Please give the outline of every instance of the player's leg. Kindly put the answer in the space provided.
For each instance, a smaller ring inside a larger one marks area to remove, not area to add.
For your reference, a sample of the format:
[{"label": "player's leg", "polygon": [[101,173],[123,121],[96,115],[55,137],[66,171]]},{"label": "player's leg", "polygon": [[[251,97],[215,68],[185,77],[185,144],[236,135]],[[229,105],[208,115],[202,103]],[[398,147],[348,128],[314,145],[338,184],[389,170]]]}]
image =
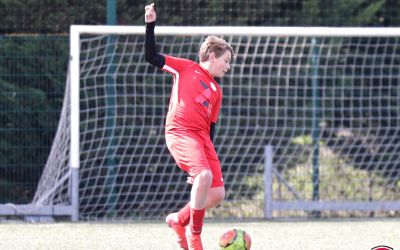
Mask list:
[{"label": "player's leg", "polygon": [[[189,202],[176,213],[172,213],[167,216],[166,221],[170,227],[174,229],[174,230],[178,236],[178,244],[184,249],[188,249],[187,241],[185,231],[185,227],[189,224],[191,216],[190,202]],[[214,207],[218,204],[223,200],[224,194],[224,187],[217,187],[215,188],[210,188],[207,196],[206,209]],[[192,221],[198,220],[192,211],[193,216],[192,217]]]},{"label": "player's leg", "polygon": [[189,224],[190,230],[187,236],[189,250],[203,250],[201,239],[201,235],[206,208],[207,202],[207,198],[211,187],[212,179],[212,171],[204,169],[195,176],[194,175],[194,179],[191,191],[190,210],[190,222]]},{"label": "player's leg", "polygon": [[[225,194],[225,190],[219,160],[217,159],[208,159],[211,170],[213,176],[213,180],[207,196],[206,209],[212,208],[216,206],[224,200]],[[190,218],[190,201],[183,208],[178,211],[176,216],[178,221],[181,225],[185,226],[189,224]],[[193,180],[188,182],[193,183]]]},{"label": "player's leg", "polygon": [[[196,239],[197,235],[195,231],[198,227],[201,233],[202,223],[206,209],[213,207],[220,203],[225,197],[225,192],[220,163],[212,143],[208,136],[204,138],[205,140],[204,152],[206,156],[209,168],[207,176],[207,181],[211,181],[209,188],[207,193],[203,193],[200,195],[205,195],[205,200],[201,198],[199,203],[199,199],[195,200],[196,204],[199,208],[205,206],[201,211],[192,210],[193,206],[192,204],[193,200],[193,196],[191,201],[191,217],[190,221],[191,229],[191,234],[188,238],[189,249],[195,249],[202,249],[201,244],[200,235],[198,233],[198,239]],[[197,248],[196,247],[196,244],[192,244],[192,239],[195,239],[200,242],[197,246],[201,247]],[[199,213],[198,218],[196,218],[200,221],[196,221],[195,214],[192,214],[197,212]],[[193,193],[193,188],[195,188],[195,184],[192,188],[192,195]],[[198,195],[198,190],[194,193]],[[203,188],[202,191],[206,191]],[[210,174],[212,176],[208,176]]]},{"label": "player's leg", "polygon": [[195,176],[191,191],[190,210],[190,229],[192,234],[201,234],[205,213],[207,202],[207,200],[213,177],[212,176],[212,172],[209,170],[203,170]]},{"label": "player's leg", "polygon": [[208,195],[209,194],[213,178],[212,173],[210,170],[203,170],[195,176],[192,187],[191,192],[191,194],[190,207],[197,210],[203,209],[206,207]]},{"label": "player's leg", "polygon": [[[222,202],[225,196],[225,191],[224,187],[211,187],[207,196],[206,209],[212,208],[218,205],[218,204]],[[190,202],[186,203],[178,212],[170,214],[168,217],[170,217],[169,220],[179,224],[183,226],[187,226],[189,224],[190,220]]]},{"label": "player's leg", "polygon": [[[219,160],[217,159],[208,159],[211,170],[213,176],[213,180],[207,196],[206,209],[212,208],[216,206],[222,202],[225,197],[225,190]],[[177,214],[179,220],[182,225],[186,225],[189,223],[190,209],[190,202],[184,206]]]},{"label": "player's leg", "polygon": [[219,159],[218,158],[217,154],[211,140],[209,140],[206,144],[205,151],[208,162],[213,176],[213,180],[209,191],[207,203],[206,208],[211,208],[216,206],[220,203],[222,202],[225,197],[225,191],[223,178]]},{"label": "player's leg", "polygon": [[[178,236],[178,242],[182,248],[186,249],[185,243],[186,236],[182,234],[188,221],[190,221],[190,227],[194,232],[195,234],[201,232],[208,192],[212,181],[212,174],[209,169],[208,163],[204,153],[204,142],[203,138],[196,134],[185,131],[173,131],[169,133],[166,133],[167,145],[178,166],[183,170],[189,173],[193,182],[191,194],[191,199],[190,203],[186,205],[177,213],[168,215],[166,220],[169,226],[174,229]],[[192,237],[196,245],[201,249],[201,241],[199,237]]]},{"label": "player's leg", "polygon": [[[174,230],[178,237],[177,241],[180,246],[184,249],[188,249],[187,241],[186,236],[186,227],[190,222],[190,202],[189,202],[178,211],[170,214],[166,217],[166,221],[170,227]],[[214,207],[220,203],[223,200],[225,191],[223,187],[219,187],[215,188],[210,188],[209,194],[207,199],[206,210]]]}]

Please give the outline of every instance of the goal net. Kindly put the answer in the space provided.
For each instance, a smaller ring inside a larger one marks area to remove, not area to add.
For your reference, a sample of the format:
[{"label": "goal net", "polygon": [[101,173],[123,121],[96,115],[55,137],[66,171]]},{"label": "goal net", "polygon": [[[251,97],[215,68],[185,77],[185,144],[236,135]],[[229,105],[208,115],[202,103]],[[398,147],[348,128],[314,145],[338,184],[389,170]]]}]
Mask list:
[{"label": "goal net", "polygon": [[[316,212],[321,216],[387,216],[400,211],[400,81],[400,28],[321,28],[243,27],[168,27],[156,27],[157,49],[163,53],[198,61],[197,53],[201,43],[208,34],[222,35],[233,47],[235,54],[230,72],[222,79],[218,79],[223,91],[223,102],[216,133],[215,146],[219,155],[226,186],[226,199],[220,206],[207,212],[208,218],[252,218],[306,216]],[[188,202],[190,190],[185,173],[176,166],[165,144],[164,125],[173,77],[147,63],[144,58],[144,27],[114,26],[71,26],[71,60],[65,100],[58,131],[34,199],[42,205],[67,204],[78,203],[80,220],[144,220],[159,219]],[[79,171],[79,178],[74,178],[71,169]]]}]

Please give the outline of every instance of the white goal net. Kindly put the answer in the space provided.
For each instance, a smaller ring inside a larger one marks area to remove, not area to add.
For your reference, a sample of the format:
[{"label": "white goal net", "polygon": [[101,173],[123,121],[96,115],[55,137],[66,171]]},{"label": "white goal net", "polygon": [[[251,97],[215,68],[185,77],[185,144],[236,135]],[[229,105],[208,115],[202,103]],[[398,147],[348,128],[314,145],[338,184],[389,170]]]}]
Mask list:
[{"label": "white goal net", "polygon": [[[222,35],[234,47],[235,55],[230,72],[219,81],[223,91],[223,103],[216,133],[215,146],[220,158],[227,194],[221,206],[207,212],[208,218],[252,218],[306,216],[316,212],[320,216],[388,216],[400,212],[400,29],[334,28],[228,27],[156,27],[157,48],[160,52],[197,61],[198,48],[207,34]],[[71,33],[72,60],[65,101],[58,132],[34,200],[44,205],[71,204],[71,164],[78,163],[79,171],[79,220],[141,220],[158,219],[179,208],[188,201],[190,188],[185,182],[186,176],[175,164],[169,153],[164,140],[164,123],[172,85],[172,77],[149,64],[144,59],[144,27],[74,26]],[[70,92],[71,86],[79,86],[78,94]],[[79,142],[79,150],[71,147],[71,142]],[[79,109],[69,107],[79,102]],[[78,69],[79,81],[74,73]],[[80,132],[74,134],[73,127]],[[76,159],[71,163],[71,155]]]}]

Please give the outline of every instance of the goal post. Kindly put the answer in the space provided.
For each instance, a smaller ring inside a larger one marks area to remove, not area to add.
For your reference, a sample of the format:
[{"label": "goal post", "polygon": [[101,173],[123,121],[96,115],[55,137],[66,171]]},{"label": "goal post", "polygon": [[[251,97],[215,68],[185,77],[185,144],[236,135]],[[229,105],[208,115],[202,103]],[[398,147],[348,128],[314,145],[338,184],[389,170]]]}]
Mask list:
[{"label": "goal post", "polygon": [[[208,218],[263,218],[307,216],[316,211],[323,216],[386,216],[400,211],[399,161],[400,121],[400,84],[400,28],[262,27],[193,27],[155,26],[156,41],[160,52],[197,61],[198,48],[207,35],[220,35],[233,46],[235,54],[230,71],[220,82],[224,97],[215,142],[225,181],[226,199],[220,206],[207,212]],[[120,26],[72,25],[70,32],[70,61],[65,97],[58,130],[33,202],[47,208],[62,206],[72,220],[146,220],[159,219],[183,206],[190,198],[190,187],[185,183],[186,175],[177,168],[166,147],[164,137],[164,125],[172,81],[171,76],[148,64],[144,57],[144,26]]]},{"label": "goal post", "polygon": [[80,109],[80,33],[74,30],[74,26],[71,26],[70,33],[70,72],[69,70],[70,77],[69,81],[70,85],[70,107],[71,111],[70,116],[70,142],[69,163],[71,171],[72,177],[74,177],[71,182],[71,204],[74,204],[74,213],[71,217],[71,220],[79,220],[79,178],[80,156]]}]

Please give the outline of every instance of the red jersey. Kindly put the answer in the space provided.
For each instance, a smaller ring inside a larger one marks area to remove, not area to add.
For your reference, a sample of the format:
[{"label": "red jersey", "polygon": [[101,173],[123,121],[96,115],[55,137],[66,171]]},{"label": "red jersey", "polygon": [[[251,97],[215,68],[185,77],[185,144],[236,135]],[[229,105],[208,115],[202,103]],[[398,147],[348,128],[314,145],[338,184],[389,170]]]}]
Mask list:
[{"label": "red jersey", "polygon": [[211,122],[217,122],[222,100],[222,92],[220,87],[211,75],[197,63],[190,60],[165,55],[165,64],[163,70],[172,74],[174,79],[166,122],[166,130],[177,129],[193,130],[196,131],[200,130],[210,132],[210,126]]}]

